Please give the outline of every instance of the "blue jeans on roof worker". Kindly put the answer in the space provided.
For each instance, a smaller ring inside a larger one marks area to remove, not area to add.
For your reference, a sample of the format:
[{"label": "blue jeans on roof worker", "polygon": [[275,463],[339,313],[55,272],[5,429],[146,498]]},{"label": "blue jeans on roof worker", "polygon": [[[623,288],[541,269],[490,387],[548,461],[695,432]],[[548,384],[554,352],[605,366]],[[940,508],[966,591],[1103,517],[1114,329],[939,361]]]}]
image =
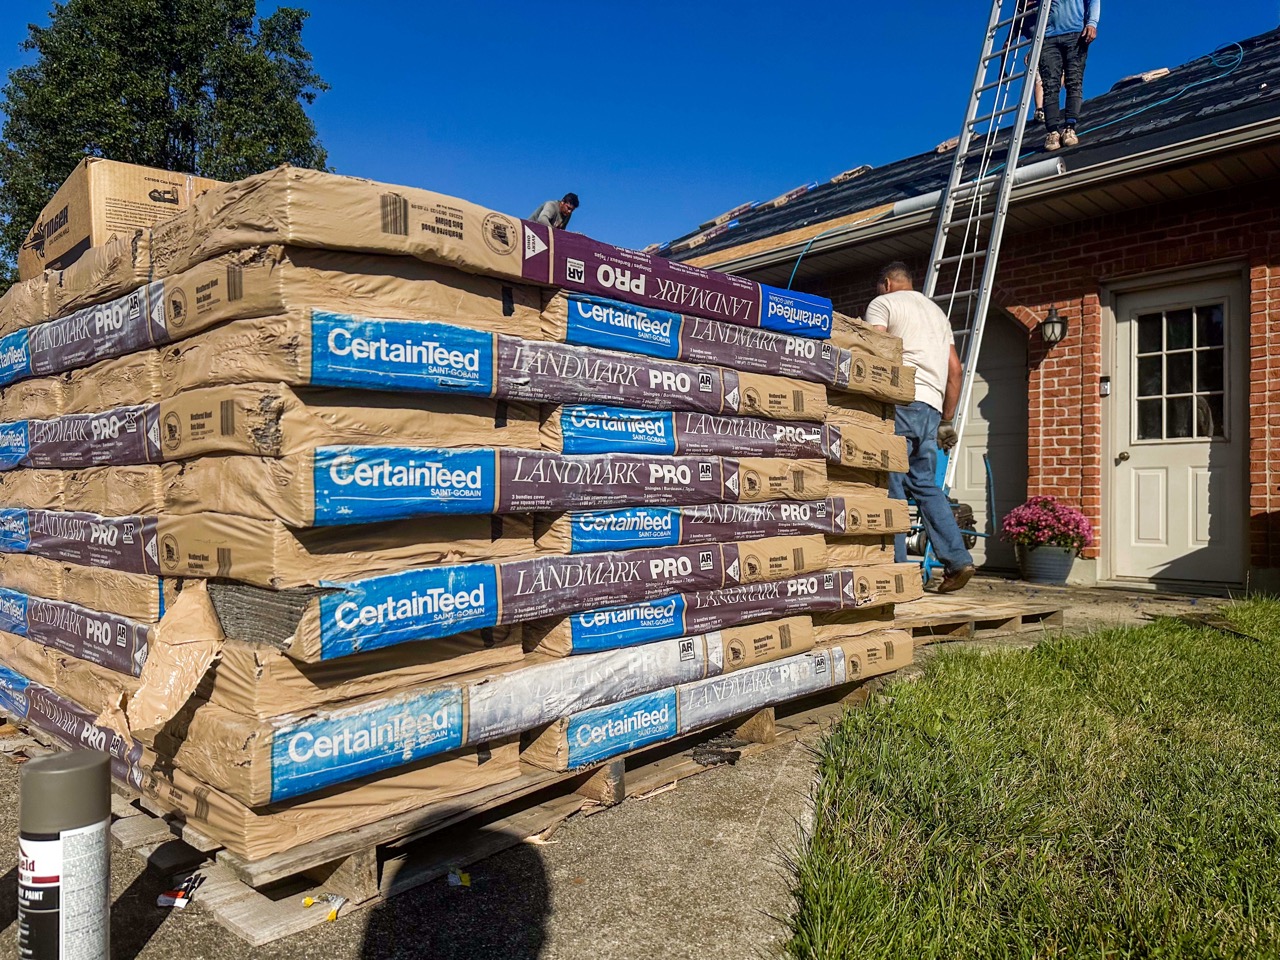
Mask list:
[{"label": "blue jeans on roof worker", "polygon": [[[888,493],[892,499],[905,499],[909,496],[917,502],[921,519],[935,554],[948,574],[974,562],[965,544],[947,499],[935,482],[938,450],[936,437],[942,413],[925,403],[917,400],[910,404],[896,406],[895,433],[906,438],[910,470],[905,474],[893,473],[889,475]],[[905,533],[895,535],[895,562],[907,562]]]}]

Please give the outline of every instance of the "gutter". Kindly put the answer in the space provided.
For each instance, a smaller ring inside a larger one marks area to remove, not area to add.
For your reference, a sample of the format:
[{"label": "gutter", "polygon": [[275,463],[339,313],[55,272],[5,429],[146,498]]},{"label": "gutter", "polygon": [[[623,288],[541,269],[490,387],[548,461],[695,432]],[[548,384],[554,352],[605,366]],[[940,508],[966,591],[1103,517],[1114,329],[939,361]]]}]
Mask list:
[{"label": "gutter", "polygon": [[[1009,204],[1028,203],[1130,177],[1135,173],[1149,172],[1180,164],[1189,159],[1204,159],[1280,138],[1280,118],[1273,118],[1223,133],[1213,133],[1172,146],[1160,147],[1119,160],[1102,163],[1027,183],[1015,184]],[[710,265],[708,269],[741,274],[794,262],[802,253],[809,257],[915,230],[928,225],[933,220],[940,192],[900,201],[890,214],[840,227],[807,243],[799,242],[771,250]],[[934,198],[927,206],[911,209],[914,204],[927,202]]]}]

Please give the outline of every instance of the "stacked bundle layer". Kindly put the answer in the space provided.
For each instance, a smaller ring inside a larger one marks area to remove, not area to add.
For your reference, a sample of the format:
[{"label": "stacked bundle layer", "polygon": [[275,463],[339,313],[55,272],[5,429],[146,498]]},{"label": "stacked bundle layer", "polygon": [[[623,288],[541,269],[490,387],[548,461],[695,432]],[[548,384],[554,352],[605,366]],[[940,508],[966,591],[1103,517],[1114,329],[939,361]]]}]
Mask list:
[{"label": "stacked bundle layer", "polygon": [[914,399],[914,375],[895,340],[832,312],[829,301],[638,254],[420,190],[283,168],[210,190],[172,220],[89,251],[75,264],[14,286],[0,301],[0,691],[7,709],[75,744],[110,750],[116,774],[243,856],[253,857],[519,776],[522,764],[573,770],[776,703],[881,673],[911,660],[910,636],[894,629],[894,605],[921,595],[916,568],[893,563],[892,536],[907,529],[906,505],[886,497],[887,472],[906,470],[905,443],[893,434],[893,404]]}]

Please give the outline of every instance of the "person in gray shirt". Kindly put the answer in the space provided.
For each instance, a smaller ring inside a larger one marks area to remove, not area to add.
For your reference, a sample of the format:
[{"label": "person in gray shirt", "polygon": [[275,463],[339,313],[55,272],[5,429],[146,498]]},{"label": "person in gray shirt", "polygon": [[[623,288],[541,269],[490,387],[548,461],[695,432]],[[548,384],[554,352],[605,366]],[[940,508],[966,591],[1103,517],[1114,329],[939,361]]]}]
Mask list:
[{"label": "person in gray shirt", "polygon": [[572,215],[579,205],[579,199],[576,193],[569,192],[560,201],[548,200],[537,209],[529,219],[534,222],[544,224],[552,228],[561,229],[567,228]]}]

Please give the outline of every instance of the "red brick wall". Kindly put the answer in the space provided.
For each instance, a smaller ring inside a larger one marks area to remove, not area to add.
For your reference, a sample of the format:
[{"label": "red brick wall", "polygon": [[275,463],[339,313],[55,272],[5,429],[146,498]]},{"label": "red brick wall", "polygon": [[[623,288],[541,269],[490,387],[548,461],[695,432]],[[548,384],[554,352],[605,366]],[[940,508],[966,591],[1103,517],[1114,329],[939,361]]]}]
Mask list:
[{"label": "red brick wall", "polygon": [[[1102,402],[1097,391],[1102,373],[1102,307],[1098,292],[1107,282],[1224,261],[1237,261],[1249,265],[1252,340],[1250,354],[1250,446],[1251,552],[1253,566],[1280,568],[1280,444],[1280,326],[1280,184],[1271,183],[1062,225],[1028,234],[1006,236],[1000,269],[999,303],[1025,325],[1034,326],[1053,305],[1069,320],[1067,339],[1049,349],[1034,335],[1030,337],[1028,494],[1054,494],[1081,507],[1102,532]],[[860,315],[874,292],[874,275],[832,278],[808,286],[831,297],[840,311]],[[922,274],[923,263],[909,264]],[[1085,554],[1097,557],[1097,546]]]}]

